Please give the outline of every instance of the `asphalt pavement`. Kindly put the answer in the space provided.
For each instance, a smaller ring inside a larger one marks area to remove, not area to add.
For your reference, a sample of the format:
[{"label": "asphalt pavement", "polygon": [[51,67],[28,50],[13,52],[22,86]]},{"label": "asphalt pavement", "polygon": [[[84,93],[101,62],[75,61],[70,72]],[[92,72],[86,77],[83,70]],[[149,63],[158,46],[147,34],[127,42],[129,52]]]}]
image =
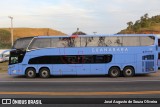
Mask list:
[{"label": "asphalt pavement", "polygon": [[49,97],[54,98],[52,97],[58,98],[56,97],[69,98],[88,98],[92,97],[96,98],[117,97],[139,97],[159,97],[160,95],[160,72],[157,72],[157,73],[145,75],[138,75],[134,77],[130,77],[126,78],[127,77],[112,78],[105,76],[59,76],[53,77],[46,79],[39,78],[29,79],[24,77],[26,76],[11,76],[6,73],[1,74],[0,77],[0,97],[5,97],[9,96],[16,97],[29,97],[27,96],[34,97],[45,97],[45,98]]},{"label": "asphalt pavement", "polygon": [[39,78],[29,79],[24,77],[26,76],[11,76],[6,73],[1,73],[0,76],[0,98],[160,98],[160,71],[158,72],[153,74],[143,75],[138,75],[134,77],[130,77],[126,78],[127,77],[112,78],[105,76],[54,76],[50,78],[46,79]]}]

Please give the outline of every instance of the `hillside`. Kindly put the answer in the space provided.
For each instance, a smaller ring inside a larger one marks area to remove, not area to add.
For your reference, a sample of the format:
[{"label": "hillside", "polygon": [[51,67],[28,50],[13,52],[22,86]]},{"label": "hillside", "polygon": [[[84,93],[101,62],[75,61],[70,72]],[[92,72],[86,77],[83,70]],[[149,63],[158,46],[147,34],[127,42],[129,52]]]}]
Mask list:
[{"label": "hillside", "polygon": [[[36,36],[55,36],[62,35],[66,35],[66,34],[59,31],[48,28],[14,28],[14,40],[17,40],[15,39],[23,37]],[[0,49],[9,48],[11,47],[11,38],[10,29],[8,28],[0,28]]]},{"label": "hillside", "polygon": [[135,34],[133,33],[140,34],[160,34],[160,15],[154,16],[150,18],[149,19],[147,12],[145,15],[140,17],[140,20],[135,21],[135,23],[131,22],[133,21],[127,22],[128,27],[127,28],[122,30],[119,32],[117,33],[120,34]]},{"label": "hillside", "polygon": [[[53,36],[62,35],[66,35],[66,34],[59,31],[48,28],[14,28],[14,40],[21,37],[36,36]],[[9,31],[11,30],[8,28],[0,28],[1,29]]]}]

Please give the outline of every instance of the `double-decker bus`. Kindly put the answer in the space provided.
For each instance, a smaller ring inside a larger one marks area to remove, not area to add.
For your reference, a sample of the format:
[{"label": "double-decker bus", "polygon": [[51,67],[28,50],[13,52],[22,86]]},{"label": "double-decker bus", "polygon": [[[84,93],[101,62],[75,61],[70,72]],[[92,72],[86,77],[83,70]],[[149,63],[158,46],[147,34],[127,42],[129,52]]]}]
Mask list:
[{"label": "double-decker bus", "polygon": [[26,75],[26,77],[33,78],[38,74],[43,78],[47,78],[51,75],[83,75],[108,75],[111,77],[118,77],[120,76],[129,77],[133,76],[137,74],[143,74],[154,73],[158,71],[157,58],[158,60],[158,39],[156,35],[150,34],[117,34],[113,35],[92,35],[58,36],[42,36],[23,38],[18,39],[14,44],[13,49],[10,53],[8,72],[11,75]]}]

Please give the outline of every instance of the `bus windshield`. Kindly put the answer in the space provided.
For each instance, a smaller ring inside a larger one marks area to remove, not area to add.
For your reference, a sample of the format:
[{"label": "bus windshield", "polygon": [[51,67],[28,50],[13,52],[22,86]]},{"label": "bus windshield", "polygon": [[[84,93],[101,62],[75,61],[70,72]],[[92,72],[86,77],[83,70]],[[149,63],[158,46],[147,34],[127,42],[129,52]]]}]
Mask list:
[{"label": "bus windshield", "polygon": [[15,49],[19,49],[26,50],[26,49],[33,38],[34,37],[28,37],[24,38],[21,38],[16,40],[12,48]]}]

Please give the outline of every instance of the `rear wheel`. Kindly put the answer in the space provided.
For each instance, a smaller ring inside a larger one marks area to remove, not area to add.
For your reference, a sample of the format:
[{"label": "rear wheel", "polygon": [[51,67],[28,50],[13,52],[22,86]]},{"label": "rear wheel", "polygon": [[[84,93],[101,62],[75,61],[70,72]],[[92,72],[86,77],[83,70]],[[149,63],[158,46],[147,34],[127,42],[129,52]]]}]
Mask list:
[{"label": "rear wheel", "polygon": [[131,77],[134,76],[135,72],[133,67],[131,67],[127,66],[129,67],[125,67],[123,71],[123,76],[127,77]]},{"label": "rear wheel", "polygon": [[111,68],[110,68],[109,72],[109,76],[112,77],[119,77],[120,75],[120,69],[117,67],[113,67]]},{"label": "rear wheel", "polygon": [[29,68],[26,70],[26,74],[25,74],[27,78],[35,78],[36,76],[36,72],[34,68]]},{"label": "rear wheel", "polygon": [[49,69],[45,68],[44,68],[40,69],[40,70],[39,74],[41,78],[49,78],[50,77],[50,73]]}]

